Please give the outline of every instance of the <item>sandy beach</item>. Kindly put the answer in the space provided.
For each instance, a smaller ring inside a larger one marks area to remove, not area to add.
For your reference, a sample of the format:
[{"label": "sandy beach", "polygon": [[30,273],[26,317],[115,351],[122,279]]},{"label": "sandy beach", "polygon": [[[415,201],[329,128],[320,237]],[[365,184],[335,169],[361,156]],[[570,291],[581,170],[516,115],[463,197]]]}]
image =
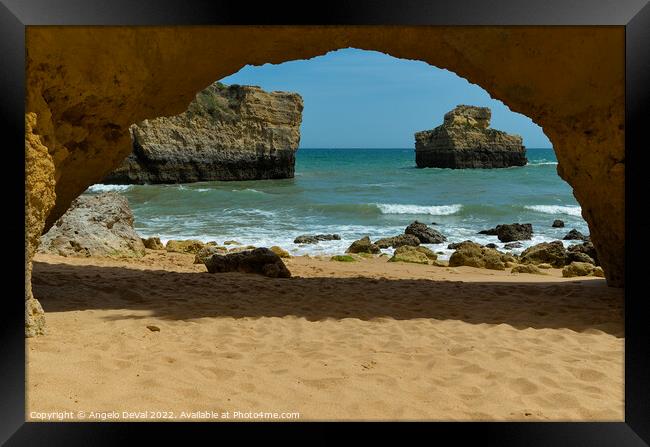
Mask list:
[{"label": "sandy beach", "polygon": [[[73,420],[89,420],[90,412],[107,412],[104,419],[157,419],[236,420],[265,419],[247,412],[300,413],[290,417],[299,420],[403,420],[622,421],[624,417],[624,344],[623,289],[607,288],[604,278],[562,278],[560,269],[549,270],[547,275],[520,274],[467,267],[452,268],[387,262],[385,256],[346,264],[325,258],[295,257],[285,261],[294,277],[282,280],[241,273],[208,274],[204,265],[193,265],[194,255],[149,250],[142,259],[76,258],[40,254],[34,259],[33,290],[46,312],[49,334],[27,340],[27,420],[41,420],[47,412],[74,412]],[[222,419],[207,418],[201,412],[230,413]],[[125,418],[123,412],[146,413]]]}]

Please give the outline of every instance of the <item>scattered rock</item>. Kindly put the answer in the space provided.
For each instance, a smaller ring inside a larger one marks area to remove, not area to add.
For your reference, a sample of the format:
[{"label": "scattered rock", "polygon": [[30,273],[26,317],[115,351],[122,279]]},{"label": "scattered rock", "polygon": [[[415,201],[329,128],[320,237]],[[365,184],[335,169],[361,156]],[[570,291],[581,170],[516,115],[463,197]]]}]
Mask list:
[{"label": "scattered rock", "polygon": [[596,265],[595,261],[588,255],[582,252],[575,252],[567,251],[567,259],[566,263],[569,264],[572,262],[586,262],[591,264]]},{"label": "scattered rock", "polygon": [[161,329],[157,326],[153,325],[147,325],[146,328],[153,332],[159,332],[160,330]]},{"label": "scattered rock", "polygon": [[551,269],[554,267],[551,264],[547,263],[539,263],[541,264],[537,264],[537,267],[541,269]]},{"label": "scattered rock", "polygon": [[435,261],[437,260],[437,255],[428,248],[419,246],[415,247],[411,246],[401,246],[396,249],[393,256],[389,260],[389,262],[404,262],[411,263],[428,264],[430,260]]},{"label": "scattered rock", "polygon": [[521,240],[531,240],[533,231],[532,224],[524,224],[514,223],[510,224],[499,225],[496,227],[498,239],[502,242],[509,242]]},{"label": "scattered rock", "polygon": [[273,246],[269,248],[272,251],[276,254],[281,258],[291,258],[291,256],[289,252],[285,250],[278,246]]},{"label": "scattered rock", "polygon": [[512,166],[524,166],[527,162],[525,150],[520,135],[510,135],[502,131],[488,128],[491,116],[490,108],[464,105],[459,105],[444,116],[444,124],[432,130],[423,131],[415,133],[416,163],[417,167],[455,168],[500,168]]},{"label": "scattered rock", "polygon": [[591,274],[593,276],[604,278],[605,278],[605,275],[603,270],[602,267],[598,266],[596,266]]},{"label": "scattered rock", "polygon": [[228,250],[224,247],[215,246],[207,244],[199,250],[195,255],[194,264],[204,264],[207,259],[211,256],[215,254],[225,254]]},{"label": "scattered rock", "polygon": [[530,263],[535,264],[547,263],[556,268],[561,268],[566,264],[567,254],[562,242],[558,241],[551,242],[544,242],[530,247],[523,251],[520,256],[520,262],[526,264]]},{"label": "scattered rock", "polygon": [[499,248],[498,247],[496,244],[492,243],[489,243],[485,245],[485,247],[495,249]]},{"label": "scattered rock", "polygon": [[159,237],[150,237],[146,239],[142,239],[143,245],[144,243],[145,248],[155,250],[165,250],[165,246],[162,243]]},{"label": "scattered rock", "polygon": [[240,246],[234,247],[228,250],[229,253],[235,253],[245,251],[249,251],[255,249],[256,247],[252,245],[246,245],[244,246]]},{"label": "scattered rock", "polygon": [[447,248],[450,249],[456,250],[466,245],[478,245],[474,242],[469,240],[465,240],[465,241],[453,243],[448,244]]},{"label": "scattered rock", "polygon": [[467,266],[497,270],[505,270],[505,261],[501,260],[502,254],[496,250],[484,247],[475,243],[465,244],[454,252],[449,259],[449,267]]},{"label": "scattered rock", "polygon": [[396,248],[403,246],[419,246],[420,242],[419,238],[414,235],[410,234],[404,234],[396,236],[387,238],[378,239],[375,243],[379,248],[387,248],[391,247]]},{"label": "scattered rock", "polygon": [[563,240],[577,240],[588,241],[589,237],[588,236],[584,236],[582,233],[575,229],[573,229],[563,237]]},{"label": "scattered rock", "polygon": [[427,244],[438,244],[443,242],[447,240],[446,237],[436,230],[428,227],[427,225],[416,220],[408,226],[405,230],[405,234],[409,235],[414,235],[419,239],[420,243]]},{"label": "scattered rock", "polygon": [[204,243],[198,240],[169,240],[166,245],[165,249],[169,252],[186,253],[197,254],[205,245]]},{"label": "scattered rock", "polygon": [[227,240],[225,241],[224,241],[223,245],[237,245],[239,246],[243,244],[235,240]]},{"label": "scattered rock", "polygon": [[582,262],[573,262],[562,269],[562,277],[569,277],[588,276],[593,272],[595,268],[593,264]]},{"label": "scattered rock", "polygon": [[521,265],[517,265],[512,268],[511,273],[519,273],[540,274],[546,274],[540,270],[536,265],[532,264],[519,264]]},{"label": "scattered rock", "polygon": [[264,247],[252,250],[235,253],[231,253],[224,255],[216,254],[206,259],[205,264],[209,273],[214,273],[237,272],[262,274],[269,277],[290,278],[291,274],[279,256],[269,249]]},{"label": "scattered rock", "polygon": [[361,239],[354,241],[346,251],[346,253],[368,253],[377,254],[381,252],[380,248],[376,245],[371,242],[369,237],[366,236]]},{"label": "scattered rock", "polygon": [[72,201],[69,209],[54,224],[47,233],[41,236],[38,252],[57,254],[63,256],[118,256],[139,257],[145,255],[145,247],[142,240],[135,231],[133,225],[133,215],[129,207],[128,201],[125,197],[114,192],[109,192],[96,195],[82,195]]},{"label": "scattered rock", "polygon": [[336,234],[319,234],[315,235],[300,235],[294,239],[294,243],[299,244],[315,244],[321,241],[335,240],[339,240],[341,239],[340,235]]},{"label": "scattered rock", "polygon": [[349,255],[335,255],[330,258],[331,261],[346,262],[355,262],[356,260],[355,258]]},{"label": "scattered rock", "polygon": [[593,259],[595,264],[599,265],[598,255],[593,244],[589,241],[586,241],[581,244],[572,245],[566,250],[569,252],[578,252],[583,253],[587,255],[592,259]]},{"label": "scattered rock", "polygon": [[496,235],[501,242],[510,242],[520,240],[531,240],[533,231],[532,224],[524,224],[514,223],[512,224],[507,224],[497,225],[495,228],[479,231],[478,234],[491,235]]},{"label": "scattered rock", "polygon": [[553,221],[552,226],[554,228],[563,228],[565,225],[564,221],[562,220],[557,219]]},{"label": "scattered rock", "polygon": [[512,242],[510,243],[506,243],[504,246],[505,249],[510,249],[519,248],[523,247],[523,244],[519,242]]}]

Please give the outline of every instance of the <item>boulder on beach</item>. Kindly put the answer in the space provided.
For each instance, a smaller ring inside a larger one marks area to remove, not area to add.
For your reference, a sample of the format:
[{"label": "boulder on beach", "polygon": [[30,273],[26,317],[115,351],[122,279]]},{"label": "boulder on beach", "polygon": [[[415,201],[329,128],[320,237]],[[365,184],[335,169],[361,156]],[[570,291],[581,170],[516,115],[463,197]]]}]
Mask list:
[{"label": "boulder on beach", "polygon": [[594,272],[595,266],[592,264],[584,262],[573,262],[562,269],[562,277],[570,277],[587,276]]},{"label": "boulder on beach", "polygon": [[330,258],[331,261],[344,262],[356,262],[355,258],[349,255],[335,255]]},{"label": "boulder on beach", "polygon": [[604,270],[600,266],[596,266],[591,274],[593,276],[604,278],[605,278]]},{"label": "boulder on beach", "polygon": [[599,265],[598,255],[594,246],[592,242],[586,241],[581,244],[572,245],[568,247],[567,252],[578,252],[583,253],[587,255],[592,259],[596,265]]},{"label": "boulder on beach", "polygon": [[590,240],[588,236],[583,235],[582,233],[575,229],[573,229],[567,233],[563,238],[563,240],[577,240],[588,241]]},{"label": "boulder on beach", "polygon": [[197,254],[206,244],[198,240],[189,239],[191,240],[169,240],[165,247],[166,251],[171,252],[184,253]]},{"label": "boulder on beach", "polygon": [[561,268],[566,264],[567,254],[564,246],[561,241],[553,241],[551,242],[544,242],[530,247],[523,251],[520,256],[520,262],[524,264],[537,264],[546,263],[556,268]]},{"label": "boulder on beach", "polygon": [[294,239],[294,243],[299,244],[315,244],[321,241],[337,240],[341,239],[340,235],[336,234],[317,234],[315,235],[300,235]]},{"label": "boulder on beach", "polygon": [[491,113],[490,108],[465,105],[459,105],[444,115],[444,123],[432,130],[428,130],[415,133],[415,140],[416,164],[418,168],[430,167],[441,168],[500,168],[512,166],[524,166],[527,162],[526,153],[520,136],[489,128]]},{"label": "boulder on beach", "polygon": [[223,254],[227,253],[227,249],[224,247],[210,245],[206,245],[199,250],[195,255],[194,264],[204,264],[207,259],[211,256],[215,254]]},{"label": "boulder on beach", "polygon": [[448,244],[447,248],[450,249],[456,250],[464,246],[470,244],[468,245],[477,244],[474,242],[469,240],[465,240],[465,241],[453,243]]},{"label": "boulder on beach", "polygon": [[73,200],[67,212],[57,220],[47,233],[41,236],[38,252],[57,254],[63,256],[106,256],[113,257],[118,256],[139,257],[145,255],[145,247],[143,241],[137,234],[133,226],[134,218],[129,206],[127,198],[114,192],[107,192],[96,195],[82,195]]},{"label": "boulder on beach", "polygon": [[559,219],[557,219],[553,221],[552,226],[554,228],[563,228],[565,225],[564,221]]},{"label": "boulder on beach", "polygon": [[373,244],[368,236],[362,238],[353,242],[346,251],[346,253],[366,253],[377,254],[381,252],[380,248],[375,244]]},{"label": "boulder on beach", "polygon": [[405,245],[397,248],[392,256],[389,260],[389,262],[403,262],[412,263],[427,264],[431,261],[437,261],[437,255],[432,251],[426,247],[418,246],[417,247]]},{"label": "boulder on beach", "polygon": [[142,241],[145,247],[145,248],[153,250],[165,250],[165,246],[162,243],[159,237],[151,237],[147,238],[143,238]]},{"label": "boulder on beach", "polygon": [[596,265],[595,261],[588,255],[586,253],[573,251],[567,251],[567,259],[566,263],[569,264],[572,262],[584,262]]},{"label": "boulder on beach", "polygon": [[243,244],[235,240],[227,240],[225,241],[224,241],[223,245],[241,245]]},{"label": "boulder on beach", "polygon": [[256,246],[252,245],[243,245],[241,246],[236,246],[227,250],[229,253],[233,253],[245,251],[249,251],[254,249],[257,248]]},{"label": "boulder on beach", "polygon": [[524,245],[519,242],[513,242],[509,243],[506,243],[504,246],[505,249],[509,249],[518,248],[524,247],[522,246]]},{"label": "boulder on beach", "polygon": [[290,278],[291,274],[280,257],[268,248],[261,247],[257,249],[222,255],[220,254],[215,254],[206,259],[204,263],[209,273],[217,273],[236,272],[261,274],[273,278]]},{"label": "boulder on beach", "polygon": [[269,248],[272,251],[276,254],[281,258],[291,258],[291,256],[289,252],[285,250],[278,246],[273,246]]},{"label": "boulder on beach", "polygon": [[493,249],[484,247],[475,243],[469,243],[462,246],[455,251],[450,257],[449,262],[449,267],[466,266],[491,269],[496,270],[505,270],[505,263],[510,260],[503,258],[503,254]]},{"label": "boulder on beach", "polygon": [[446,237],[436,230],[427,226],[427,225],[416,220],[408,226],[407,226],[405,230],[405,234],[409,235],[413,235],[417,237],[422,244],[438,244],[446,241],[448,239]]},{"label": "boulder on beach", "polygon": [[520,264],[512,267],[511,273],[523,273],[536,274],[540,274],[542,275],[547,273],[542,272],[536,265],[532,264]]},{"label": "boulder on beach", "polygon": [[403,246],[419,246],[420,242],[419,238],[414,235],[410,234],[403,234],[396,236],[387,238],[383,238],[378,240],[374,242],[379,248],[390,248],[388,247],[397,248]]}]

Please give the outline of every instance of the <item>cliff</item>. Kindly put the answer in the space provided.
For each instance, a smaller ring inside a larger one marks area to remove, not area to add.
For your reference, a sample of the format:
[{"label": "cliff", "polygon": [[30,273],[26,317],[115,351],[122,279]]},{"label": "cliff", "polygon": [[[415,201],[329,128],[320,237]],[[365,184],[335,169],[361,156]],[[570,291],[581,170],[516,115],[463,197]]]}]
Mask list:
[{"label": "cliff", "polygon": [[432,130],[417,132],[415,136],[416,154],[416,163],[418,167],[458,168],[499,168],[525,165],[527,161],[521,136],[510,135],[502,131],[488,128],[490,123],[491,113],[490,108],[460,105],[444,115],[444,123]]},{"label": "cliff", "polygon": [[246,180],[288,178],[294,177],[295,155],[300,139],[300,127],[303,104],[302,98],[297,93],[275,92],[268,93],[256,86],[226,86],[217,82],[197,94],[186,112],[170,117],[162,117],[143,121],[130,127],[133,150],[120,166],[102,181],[110,184],[181,183],[215,180]]}]

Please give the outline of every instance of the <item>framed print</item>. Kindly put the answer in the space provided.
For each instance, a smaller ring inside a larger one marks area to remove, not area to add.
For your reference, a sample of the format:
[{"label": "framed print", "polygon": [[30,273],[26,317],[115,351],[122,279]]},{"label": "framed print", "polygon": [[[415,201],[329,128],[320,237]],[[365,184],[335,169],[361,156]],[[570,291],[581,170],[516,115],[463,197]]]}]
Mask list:
[{"label": "framed print", "polygon": [[9,445],[114,442],[151,425],[142,422],[194,422],[173,427],[208,431],[242,427],[294,427],[296,422],[427,422],[399,426],[463,440],[478,437],[496,445],[647,445],[650,435],[648,326],[643,306],[643,234],[634,227],[642,222],[644,125],[648,112],[650,8],[645,1],[517,2],[332,2],[310,9],[271,4],[253,7],[230,1],[54,2],[3,0],[0,10],[3,56],[1,75],[8,167],[5,186],[9,215],[24,232],[25,269],[5,276],[25,292],[25,307],[9,292],[3,328],[3,439]]}]

